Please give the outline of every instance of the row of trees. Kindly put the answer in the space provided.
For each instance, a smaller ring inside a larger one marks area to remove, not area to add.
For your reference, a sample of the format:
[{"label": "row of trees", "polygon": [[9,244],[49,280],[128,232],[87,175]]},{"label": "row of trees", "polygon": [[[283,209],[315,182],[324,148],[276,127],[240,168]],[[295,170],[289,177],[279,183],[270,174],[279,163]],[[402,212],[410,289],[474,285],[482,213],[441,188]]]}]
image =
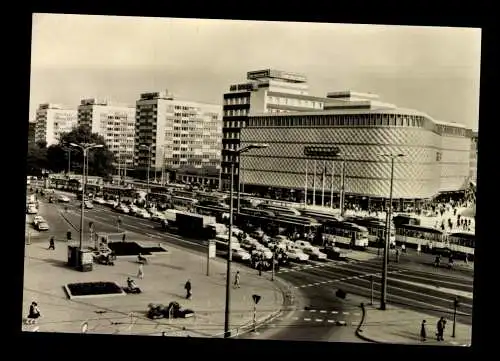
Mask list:
[{"label": "row of trees", "polygon": [[52,172],[67,172],[70,163],[71,172],[81,173],[83,166],[83,153],[81,149],[70,145],[72,143],[78,144],[89,143],[101,144],[105,147],[91,150],[88,154],[88,174],[96,176],[107,177],[115,173],[115,168],[113,164],[115,160],[114,154],[110,151],[106,145],[103,137],[96,133],[92,133],[90,127],[82,125],[69,132],[62,135],[58,143],[47,147],[46,142],[41,142],[34,144],[30,143],[28,146],[27,161],[27,174],[41,176],[44,170]]}]

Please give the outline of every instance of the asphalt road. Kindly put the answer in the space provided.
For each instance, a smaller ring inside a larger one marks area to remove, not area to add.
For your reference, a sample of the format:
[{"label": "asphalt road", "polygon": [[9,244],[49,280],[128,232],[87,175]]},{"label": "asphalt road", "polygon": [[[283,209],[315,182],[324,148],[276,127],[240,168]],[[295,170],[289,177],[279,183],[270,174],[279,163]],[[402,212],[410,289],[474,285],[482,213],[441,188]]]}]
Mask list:
[{"label": "asphalt road", "polygon": [[[379,303],[381,274],[381,258],[368,261],[332,261],[322,262],[312,261],[307,264],[283,268],[276,275],[291,284],[298,293],[298,305],[296,310],[288,313],[260,330],[252,337],[265,339],[322,341],[333,340],[343,341],[353,335],[360,318],[359,297],[371,298],[371,281],[373,277],[373,292],[375,304]],[[452,317],[453,309],[453,299],[457,294],[461,303],[456,321],[471,325],[472,303],[471,297],[473,278],[472,272],[458,272],[454,270],[436,269],[426,264],[428,260],[416,255],[400,258],[400,263],[389,263],[389,270],[387,303],[416,310],[430,315]],[[206,252],[206,246],[199,240],[187,240],[162,230],[159,223],[115,212],[106,206],[96,205],[94,209],[86,211],[86,222],[93,220],[97,232],[117,232],[117,220],[119,215],[122,220],[121,230],[125,230],[140,233],[162,242],[167,242],[200,252]],[[55,210],[63,211],[65,204],[45,204],[51,211],[44,216],[53,229],[61,227],[61,218]],[[78,227],[80,218],[78,202],[74,201],[68,205],[67,218]],[[335,293],[340,288],[348,294],[345,300],[337,298]]]}]

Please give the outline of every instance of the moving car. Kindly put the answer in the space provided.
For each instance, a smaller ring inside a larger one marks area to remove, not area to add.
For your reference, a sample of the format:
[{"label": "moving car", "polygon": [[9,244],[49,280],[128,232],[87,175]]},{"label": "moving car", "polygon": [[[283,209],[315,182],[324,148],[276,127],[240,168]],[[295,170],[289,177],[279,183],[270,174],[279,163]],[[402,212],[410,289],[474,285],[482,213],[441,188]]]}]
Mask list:
[{"label": "moving car", "polygon": [[138,212],[140,208],[135,205],[132,204],[128,206],[129,208],[129,210],[130,214],[135,215],[137,215],[137,211]]},{"label": "moving car", "polygon": [[102,205],[106,204],[106,201],[101,197],[98,197],[94,198],[93,202],[94,200],[94,204],[95,203]]},{"label": "moving car", "polygon": [[37,209],[35,204],[29,204],[27,209],[27,213],[30,214],[36,214],[38,213],[38,209]]},{"label": "moving car", "polygon": [[141,209],[137,208],[137,210],[133,213],[137,216],[141,218],[148,219],[152,218],[151,217],[150,213],[146,210],[145,209]]},{"label": "moving car", "polygon": [[158,222],[161,222],[166,219],[165,215],[162,213],[157,211],[153,211],[151,214],[151,220]]},{"label": "moving car", "polygon": [[70,198],[67,196],[63,195],[59,195],[57,199],[58,201],[62,203],[66,203],[70,202]]},{"label": "moving car", "polygon": [[36,216],[34,217],[32,222],[33,226],[38,226],[36,225],[40,222],[45,222],[45,219],[41,216]]},{"label": "moving car", "polygon": [[251,259],[251,255],[246,251],[244,249],[236,247],[237,248],[231,247],[233,248],[232,252],[232,256],[233,260],[246,261]]},{"label": "moving car", "polygon": [[129,208],[123,204],[118,204],[115,208],[115,210],[122,213],[127,214],[130,212]]},{"label": "moving car", "polygon": [[305,261],[309,260],[309,256],[302,251],[301,249],[294,248],[286,251],[285,252],[285,253],[289,259],[294,261],[301,262],[307,262]]},{"label": "moving car", "polygon": [[49,227],[47,222],[45,221],[41,221],[37,223],[36,228],[39,231],[45,231],[49,230]]},{"label": "moving car", "polygon": [[327,254],[322,252],[321,252],[319,248],[314,246],[310,246],[312,247],[306,247],[302,249],[305,254],[309,255],[310,259],[321,260],[326,260],[327,258]]},{"label": "moving car", "polygon": [[253,250],[252,251],[252,255],[259,255],[257,256],[263,255],[264,257],[264,259],[269,259],[273,258],[273,252],[267,248],[261,245],[255,249]]},{"label": "moving car", "polygon": [[93,209],[94,207],[91,201],[87,200],[84,203],[84,207],[87,209]]}]

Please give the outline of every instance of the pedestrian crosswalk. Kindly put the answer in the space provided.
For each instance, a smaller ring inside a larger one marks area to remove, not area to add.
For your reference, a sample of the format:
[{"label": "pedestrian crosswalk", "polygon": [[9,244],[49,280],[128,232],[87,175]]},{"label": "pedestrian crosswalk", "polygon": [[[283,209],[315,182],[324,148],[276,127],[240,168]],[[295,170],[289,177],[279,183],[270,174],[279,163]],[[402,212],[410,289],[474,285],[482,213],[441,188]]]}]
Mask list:
[{"label": "pedestrian crosswalk", "polygon": [[[295,286],[293,287],[296,288],[302,288],[318,286],[326,284],[329,284],[337,282],[341,282],[356,279],[365,279],[373,276],[374,277],[380,277],[381,273],[379,272],[377,273],[368,273],[355,276],[351,276],[340,278],[327,280],[319,282],[312,283]],[[386,272],[389,274],[395,274],[404,272],[404,270],[394,270],[396,271],[392,271]]]}]

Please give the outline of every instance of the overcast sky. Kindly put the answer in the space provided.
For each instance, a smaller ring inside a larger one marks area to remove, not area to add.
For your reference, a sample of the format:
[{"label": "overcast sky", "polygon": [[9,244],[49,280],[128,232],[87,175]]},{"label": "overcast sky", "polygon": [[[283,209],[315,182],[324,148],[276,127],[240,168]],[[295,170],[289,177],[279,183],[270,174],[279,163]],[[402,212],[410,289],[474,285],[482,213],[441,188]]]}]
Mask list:
[{"label": "overcast sky", "polygon": [[47,102],[58,103],[76,107],[82,98],[97,97],[133,105],[141,92],[168,89],[180,98],[221,104],[223,94],[231,84],[245,81],[246,71],[270,68],[303,73],[308,76],[311,95],[325,96],[328,91],[351,90],[380,94],[382,101],[422,111],[437,119],[461,123],[476,129],[478,122],[481,33],[479,29],[464,28],[391,26],[218,20],[35,14],[33,18],[30,106],[30,119],[34,119],[37,104]]}]

